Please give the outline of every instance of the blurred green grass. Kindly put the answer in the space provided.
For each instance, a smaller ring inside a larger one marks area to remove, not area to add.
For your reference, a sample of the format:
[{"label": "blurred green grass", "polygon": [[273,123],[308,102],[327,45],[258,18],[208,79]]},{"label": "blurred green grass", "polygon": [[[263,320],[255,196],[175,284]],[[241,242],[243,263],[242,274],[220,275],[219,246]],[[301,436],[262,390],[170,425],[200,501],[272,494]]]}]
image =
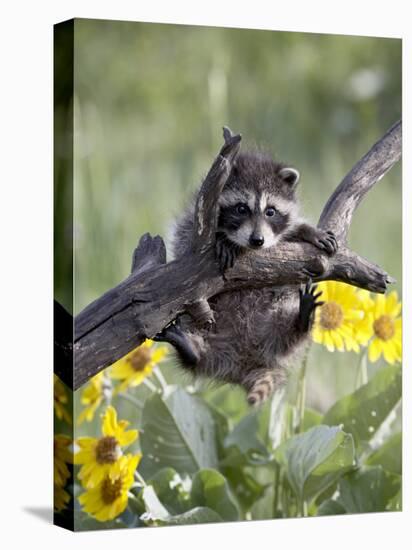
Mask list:
[{"label": "blurred green grass", "polygon": [[[74,164],[75,313],[128,275],[133,247],[145,231],[168,237],[174,220],[210,165],[222,141],[221,128],[224,123],[244,136],[243,147],[259,145],[300,169],[302,180],[300,192],[304,213],[315,222],[327,198],[348,170],[401,115],[401,40],[389,39],[93,20],[75,20]],[[368,195],[356,214],[350,233],[350,246],[389,271],[397,280],[396,289],[401,292],[401,166],[396,166]],[[310,355],[308,403],[323,410],[338,397],[352,389],[357,358],[354,354],[331,354],[315,345]],[[64,283],[57,281],[57,296],[64,297]],[[166,377],[174,378],[176,370],[165,370]]]}]

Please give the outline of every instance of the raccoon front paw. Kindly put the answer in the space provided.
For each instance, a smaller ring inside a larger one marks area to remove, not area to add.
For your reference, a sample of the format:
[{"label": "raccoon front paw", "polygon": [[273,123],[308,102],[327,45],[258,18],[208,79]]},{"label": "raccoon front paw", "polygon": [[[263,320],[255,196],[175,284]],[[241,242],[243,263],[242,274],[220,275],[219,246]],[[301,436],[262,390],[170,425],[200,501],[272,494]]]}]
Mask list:
[{"label": "raccoon front paw", "polygon": [[338,248],[338,244],[335,236],[333,232],[329,230],[324,230],[315,228],[313,234],[309,235],[307,240],[321,250],[325,251],[329,255],[334,255]]},{"label": "raccoon front paw", "polygon": [[241,249],[240,247],[228,239],[227,238],[224,233],[217,233],[216,238],[215,256],[219,264],[220,270],[223,275],[227,269],[232,268],[236,259],[240,253]]},{"label": "raccoon front paw", "polygon": [[298,321],[299,328],[302,332],[306,332],[309,330],[315,309],[323,305],[325,302],[317,300],[322,295],[322,291],[316,292],[318,287],[315,283],[314,285],[310,279],[305,287],[299,289],[300,303]]}]

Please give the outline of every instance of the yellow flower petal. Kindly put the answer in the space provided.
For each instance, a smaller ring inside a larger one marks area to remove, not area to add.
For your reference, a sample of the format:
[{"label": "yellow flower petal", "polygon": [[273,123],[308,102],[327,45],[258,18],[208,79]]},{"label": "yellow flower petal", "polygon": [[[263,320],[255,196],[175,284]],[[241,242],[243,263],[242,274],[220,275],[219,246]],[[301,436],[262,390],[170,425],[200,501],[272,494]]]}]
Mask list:
[{"label": "yellow flower petal", "polygon": [[383,355],[385,359],[388,363],[392,365],[396,363],[397,359],[397,355],[395,345],[391,342],[389,341],[382,344]]},{"label": "yellow flower petal", "polygon": [[368,353],[368,357],[371,362],[375,362],[378,360],[382,353],[381,342],[378,338],[374,338],[369,346]]},{"label": "yellow flower petal", "polygon": [[356,339],[352,337],[349,337],[345,340],[347,352],[348,351],[353,351],[357,353],[361,352],[360,351],[360,347],[359,344],[356,340]]},{"label": "yellow flower petal", "polygon": [[89,449],[94,446],[96,442],[96,438],[84,436],[76,439],[76,443],[80,448],[85,449]]},{"label": "yellow flower petal", "polygon": [[381,294],[377,294],[375,298],[375,318],[378,318],[384,314],[385,314],[386,305],[385,300],[385,296]]},{"label": "yellow flower petal", "polygon": [[[315,325],[312,334],[313,340],[326,346],[329,351],[340,350],[349,350],[359,352],[360,348],[359,344],[367,342],[371,329],[363,325],[365,318],[365,313],[364,304],[370,299],[367,292],[358,297],[358,291],[355,287],[339,282],[328,281],[319,285],[324,293],[321,298],[326,304],[316,312]],[[359,338],[355,329],[359,324]]]},{"label": "yellow flower petal", "polygon": [[322,344],[323,342],[323,331],[320,329],[318,325],[315,325],[312,331],[312,337],[315,342],[319,344]]},{"label": "yellow flower petal", "polygon": [[393,317],[397,317],[400,314],[401,310],[401,304],[398,300],[398,296],[396,291],[392,291],[388,296],[386,300],[385,310],[386,314],[387,314]]},{"label": "yellow flower petal", "polygon": [[140,459],[141,454],[133,456],[129,455],[120,457],[118,461],[113,465],[111,469],[104,473],[100,481],[97,485],[88,488],[87,491],[79,496],[79,502],[82,506],[83,510],[99,521],[108,521],[115,518],[125,510],[128,500],[128,492],[134,481],[134,472]]},{"label": "yellow flower petal", "polygon": [[326,284],[327,293],[328,297],[328,301],[334,301],[336,294],[336,284],[338,284],[334,281],[328,281]]},{"label": "yellow flower petal", "polygon": [[152,361],[153,363],[157,363],[163,359],[167,354],[168,351],[166,347],[159,347],[155,349],[152,355]]},{"label": "yellow flower petal", "polygon": [[154,366],[152,365],[147,365],[144,369],[143,371],[137,372],[135,373],[131,379],[130,384],[133,387],[140,385],[144,380],[146,378],[152,373]]},{"label": "yellow flower petal", "polygon": [[402,328],[402,320],[403,319],[399,318],[394,321],[394,322],[396,334],[401,334]]},{"label": "yellow flower petal", "polygon": [[345,350],[344,342],[342,337],[337,330],[333,332],[331,332],[331,338],[338,351],[342,351],[341,352]]},{"label": "yellow flower petal", "polygon": [[128,446],[136,440],[138,436],[138,431],[136,430],[128,430],[128,431],[120,433],[119,432],[117,438],[119,442],[119,444],[123,447],[124,447]]},{"label": "yellow flower petal", "polygon": [[103,417],[102,432],[104,436],[116,436],[117,420],[117,415],[116,411],[113,406],[108,406]]},{"label": "yellow flower petal", "polygon": [[115,379],[122,379],[133,374],[135,372],[134,371],[129,361],[119,361],[113,365],[110,370],[110,376]]}]

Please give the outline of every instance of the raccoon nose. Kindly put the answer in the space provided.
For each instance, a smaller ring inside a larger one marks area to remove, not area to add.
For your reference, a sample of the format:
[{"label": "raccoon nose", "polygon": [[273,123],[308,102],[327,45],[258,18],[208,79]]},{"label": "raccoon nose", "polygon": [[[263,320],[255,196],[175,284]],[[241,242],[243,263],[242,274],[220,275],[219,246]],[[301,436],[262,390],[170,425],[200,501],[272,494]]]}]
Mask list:
[{"label": "raccoon nose", "polygon": [[252,235],[249,240],[251,246],[257,248],[261,247],[264,243],[264,239],[263,236],[259,235]]}]

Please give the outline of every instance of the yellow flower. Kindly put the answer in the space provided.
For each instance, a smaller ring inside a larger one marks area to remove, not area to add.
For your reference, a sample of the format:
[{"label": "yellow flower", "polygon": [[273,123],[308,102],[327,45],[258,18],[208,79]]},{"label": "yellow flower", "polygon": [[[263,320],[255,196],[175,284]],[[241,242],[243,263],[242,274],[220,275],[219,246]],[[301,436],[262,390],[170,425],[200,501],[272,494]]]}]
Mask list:
[{"label": "yellow flower", "polygon": [[371,362],[376,362],[383,355],[385,360],[390,364],[394,364],[401,361],[402,357],[402,320],[400,316],[401,308],[401,304],[396,291],[392,291],[388,296],[382,295],[376,295],[375,299],[370,299],[365,312],[365,318],[361,323],[362,329],[368,336],[368,341],[371,337],[368,350],[368,357]]},{"label": "yellow flower", "polygon": [[102,402],[104,397],[105,384],[106,380],[104,372],[102,371],[93,377],[86,386],[82,393],[81,402],[85,407],[79,416],[77,421],[79,425],[86,420],[90,422],[93,420],[95,412]]},{"label": "yellow flower", "polygon": [[134,481],[134,473],[142,456],[139,454],[134,456],[128,455],[121,457],[114,465],[110,476],[106,474],[98,485],[89,489],[79,497],[79,501],[85,511],[99,521],[108,521],[113,519],[122,513],[126,508],[128,501],[128,492]]},{"label": "yellow flower", "polygon": [[70,476],[70,472],[66,464],[72,464],[72,455],[68,448],[72,442],[68,436],[62,435],[56,435],[54,438],[54,509],[59,512],[65,508],[70,499],[70,495],[64,489],[65,486]]},{"label": "yellow flower", "polygon": [[70,496],[64,488],[60,486],[56,485],[54,485],[54,509],[58,512],[62,511],[66,506],[70,500]]},{"label": "yellow flower", "polygon": [[59,420],[63,420],[62,419],[71,425],[72,424],[72,420],[71,416],[64,406],[68,404],[68,399],[65,387],[57,375],[54,374],[54,408],[56,415]]},{"label": "yellow flower", "polygon": [[123,380],[118,389],[120,392],[125,390],[129,387],[134,387],[140,385],[146,377],[150,375],[154,367],[164,358],[167,353],[167,348],[164,346],[159,346],[153,349],[154,341],[147,339],[144,343],[112,365],[110,372],[110,376],[114,379]]},{"label": "yellow flower", "polygon": [[363,342],[364,336],[362,330],[358,330],[357,326],[359,322],[364,316],[362,298],[354,287],[340,282],[329,281],[319,283],[318,287],[322,292],[320,299],[326,303],[320,307],[316,309],[315,322],[312,334],[313,340],[317,343],[325,345],[329,351],[345,351],[343,350],[359,352],[360,348],[359,343]]},{"label": "yellow flower", "polygon": [[68,436],[64,435],[56,435],[54,438],[54,484],[62,487],[66,484],[67,480],[70,476],[70,473],[67,464],[73,463],[71,451],[70,453],[69,448],[72,442]]},{"label": "yellow flower", "polygon": [[126,430],[129,424],[126,420],[117,421],[117,413],[113,407],[109,406],[103,416],[102,427],[102,437],[98,438],[86,437],[81,437],[76,441],[77,445],[80,449],[74,456],[74,463],[82,465],[78,477],[86,488],[92,488],[97,486],[106,476],[111,477],[117,470],[116,464],[122,456],[122,447],[127,447],[137,439],[138,435],[138,430]]}]

